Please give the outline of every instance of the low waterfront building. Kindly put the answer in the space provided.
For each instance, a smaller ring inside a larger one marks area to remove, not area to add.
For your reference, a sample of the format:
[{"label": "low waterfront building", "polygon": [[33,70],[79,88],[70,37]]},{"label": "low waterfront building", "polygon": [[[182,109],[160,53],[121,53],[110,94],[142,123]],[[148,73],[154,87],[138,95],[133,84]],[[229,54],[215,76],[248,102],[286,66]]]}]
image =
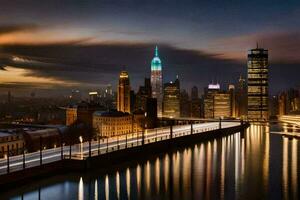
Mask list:
[{"label": "low waterfront building", "polygon": [[75,123],[77,119],[77,107],[73,107],[71,106],[67,108],[66,109],[66,125],[69,126]]},{"label": "low waterfront building", "polygon": [[18,133],[15,131],[5,131],[1,130],[0,133],[0,158],[7,157],[8,154],[8,152],[10,156],[15,155],[17,155],[21,153],[23,149],[24,142],[22,133]]},{"label": "low waterfront building", "polygon": [[96,133],[97,136],[102,137],[112,137],[114,136],[127,134],[135,132],[142,131],[143,127],[144,117],[144,113],[143,111],[139,112],[135,112],[132,114],[125,112],[118,111],[114,110],[110,110],[112,111],[102,112],[104,111],[98,111],[94,112],[93,117],[93,128]]},{"label": "low waterfront building", "polygon": [[[43,149],[55,148],[61,145],[62,136],[67,129],[67,127],[63,126],[64,127],[56,128],[51,128],[41,129],[29,130],[24,132],[24,139],[26,142],[26,148],[28,152],[32,152],[39,151],[41,147]],[[66,143],[68,138],[63,137],[65,141],[63,142]]]},{"label": "low waterfront building", "polygon": [[75,123],[76,122],[83,123],[92,128],[93,114],[96,110],[104,110],[104,108],[98,104],[93,103],[89,103],[83,101],[78,104],[74,106],[69,106],[71,107],[66,108],[66,125],[69,126]]}]

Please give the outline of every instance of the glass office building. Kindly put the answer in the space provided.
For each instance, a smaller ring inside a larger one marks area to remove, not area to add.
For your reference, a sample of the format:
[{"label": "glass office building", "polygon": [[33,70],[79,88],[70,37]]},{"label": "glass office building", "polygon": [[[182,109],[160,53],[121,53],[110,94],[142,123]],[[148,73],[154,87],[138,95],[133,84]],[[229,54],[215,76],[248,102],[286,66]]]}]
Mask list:
[{"label": "glass office building", "polygon": [[268,120],[269,115],[268,110],[268,51],[262,48],[258,48],[249,50],[248,55],[248,119],[258,121],[264,121]]},{"label": "glass office building", "polygon": [[172,118],[176,118],[180,117],[180,84],[178,78],[173,82],[165,83],[164,86],[163,106],[163,116],[166,117]]}]

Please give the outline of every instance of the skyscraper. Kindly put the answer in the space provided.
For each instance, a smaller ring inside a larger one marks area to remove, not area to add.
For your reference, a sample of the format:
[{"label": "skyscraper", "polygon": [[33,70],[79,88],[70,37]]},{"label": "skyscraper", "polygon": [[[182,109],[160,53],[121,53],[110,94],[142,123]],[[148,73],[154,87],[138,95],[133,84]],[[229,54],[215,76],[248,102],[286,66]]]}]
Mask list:
[{"label": "skyscraper", "polygon": [[180,116],[183,117],[190,117],[191,115],[191,102],[189,98],[189,96],[186,90],[183,89],[180,93]]},{"label": "skyscraper", "polygon": [[204,118],[214,118],[214,95],[220,91],[220,85],[218,84],[209,84],[207,88],[205,88],[204,97]]},{"label": "skyscraper", "polygon": [[213,117],[218,119],[219,118],[221,117],[222,119],[223,117],[226,118],[231,117],[231,102],[230,93],[229,93],[222,91],[223,92],[219,92],[215,94],[214,93],[213,100],[213,111],[214,109]]},{"label": "skyscraper", "polygon": [[230,96],[230,101],[231,113],[231,117],[235,117],[233,118],[237,117],[237,112],[236,99],[236,95],[235,86],[232,84],[230,84],[228,88],[228,89]]},{"label": "skyscraper", "polygon": [[130,83],[128,74],[126,71],[122,71],[120,74],[119,79],[118,91],[117,98],[117,107],[118,111],[125,112],[130,112]]},{"label": "skyscraper", "polygon": [[193,86],[191,90],[191,117],[195,117],[199,118],[201,115],[201,101],[198,94],[198,88],[195,86]]},{"label": "skyscraper", "polygon": [[238,82],[237,92],[236,90],[236,94],[237,106],[236,104],[237,115],[238,117],[243,118],[247,116],[247,86],[246,81],[241,75]]},{"label": "skyscraper", "polygon": [[164,117],[168,117],[173,118],[180,117],[180,84],[178,78],[173,82],[165,83],[164,86],[163,106],[163,113]]},{"label": "skyscraper", "polygon": [[288,101],[287,94],[284,92],[283,92],[279,94],[278,97],[278,114],[279,116],[286,115],[288,112],[288,107],[287,103]]},{"label": "skyscraper", "polygon": [[[136,95],[136,97],[135,106],[134,106],[136,110],[141,109],[145,111],[146,109],[146,104],[147,98],[151,98],[152,96],[151,82],[149,78],[145,78],[144,86],[140,86],[138,91]],[[157,108],[156,109],[157,111]]]},{"label": "skyscraper", "polygon": [[155,55],[151,63],[151,79],[152,93],[152,97],[157,99],[157,113],[160,118],[162,115],[162,109],[163,91],[163,83],[162,70],[162,66],[161,61],[158,55],[158,48],[156,45],[155,51]]},{"label": "skyscraper", "polygon": [[253,120],[268,120],[269,116],[268,109],[268,51],[262,48],[251,49],[248,53],[248,119]]},{"label": "skyscraper", "polygon": [[220,89],[220,85],[218,84],[209,84],[208,88],[205,90],[204,101],[204,117],[207,118],[218,118],[222,117],[226,118],[231,117],[231,102],[230,93],[225,91],[221,91]]}]

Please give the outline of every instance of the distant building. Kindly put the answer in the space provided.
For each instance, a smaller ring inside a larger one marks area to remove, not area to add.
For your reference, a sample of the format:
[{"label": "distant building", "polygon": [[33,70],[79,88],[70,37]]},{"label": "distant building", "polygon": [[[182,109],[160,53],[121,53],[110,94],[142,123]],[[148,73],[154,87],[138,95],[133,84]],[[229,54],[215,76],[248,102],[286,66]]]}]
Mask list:
[{"label": "distant building", "polygon": [[157,127],[157,99],[153,98],[147,98],[146,103],[146,121],[147,127],[145,128],[153,128]]},{"label": "distant building", "polygon": [[249,50],[248,57],[248,119],[253,120],[269,120],[268,103],[268,66],[269,68],[268,59],[268,51],[262,48],[258,48]]},{"label": "distant building", "polygon": [[130,114],[126,112],[117,111],[115,110],[110,110],[112,111],[104,112],[98,111],[94,112],[93,117],[93,128],[98,136],[101,137],[111,137],[121,135],[138,132],[143,130],[144,116],[144,112],[142,111],[134,114]]},{"label": "distant building", "polygon": [[278,115],[281,116],[288,114],[288,103],[287,94],[284,92],[283,92],[279,94],[278,99]]},{"label": "distant building", "polygon": [[204,95],[204,118],[214,118],[214,95],[218,93],[219,93],[220,89],[220,85],[218,84],[209,84],[207,88],[205,88]]},{"label": "distant building", "polygon": [[299,90],[293,89],[295,88],[290,88],[287,92],[287,113],[294,113],[300,110],[299,105]]},{"label": "distant building", "polygon": [[97,91],[91,91],[93,92],[89,92],[89,99],[90,97],[89,101],[92,103],[98,103],[99,102],[99,98],[98,93]]},{"label": "distant building", "polygon": [[73,107],[67,107],[66,110],[66,125],[69,126],[75,123],[77,119],[77,106]]},{"label": "distant building", "polygon": [[97,110],[105,110],[103,107],[97,104],[90,103],[82,101],[78,104],[74,106],[71,106],[66,108],[66,125],[69,126],[75,123],[75,122],[82,123],[86,124],[87,126],[92,127],[93,115],[93,113]]},{"label": "distant building", "polygon": [[191,90],[191,117],[196,118],[200,118],[201,116],[201,99],[199,98],[198,89],[196,86],[193,86]]},{"label": "distant building", "polygon": [[214,94],[213,99],[214,104],[213,105],[213,118],[227,118],[231,117],[231,102],[230,93],[225,92],[222,92]]},{"label": "distant building", "polygon": [[140,86],[138,91],[136,95],[135,110],[139,109],[146,110],[146,104],[147,98],[151,98],[152,96],[151,82],[149,78],[145,78],[144,86]]},{"label": "distant building", "polygon": [[79,103],[82,99],[81,92],[78,90],[72,90],[70,97],[70,103],[75,103],[73,104]]},{"label": "distant building", "polygon": [[[60,146],[62,137],[63,134],[66,129],[66,127],[63,127],[59,128],[46,128],[42,129],[32,130],[25,131],[24,135],[24,139],[26,142],[26,147],[28,151],[28,152],[32,152],[40,150],[40,148],[44,149],[55,148],[59,146]],[[66,142],[67,138],[66,137],[64,142]]]},{"label": "distant building", "polygon": [[231,117],[236,118],[238,116],[238,112],[236,104],[237,104],[237,99],[235,87],[233,84],[230,84],[228,88],[228,89],[230,96],[230,109],[231,109],[230,113]]},{"label": "distant building", "polygon": [[270,118],[276,119],[277,117],[278,119],[279,109],[279,96],[277,95],[273,95],[275,96],[270,97],[269,102],[269,111],[270,115],[269,113]]},{"label": "distant building", "polygon": [[130,113],[133,113],[135,109],[136,99],[136,95],[134,91],[135,90],[130,90]]},{"label": "distant building", "polygon": [[[18,133],[14,132],[13,133],[9,132],[4,132],[0,131],[0,158],[7,157],[8,154],[8,152],[10,156],[21,154],[23,151],[23,146],[24,142],[23,135],[22,133]],[[9,149],[9,152],[8,151]]]},{"label": "distant building", "polygon": [[207,118],[227,118],[231,117],[231,96],[229,92],[225,92],[220,90],[220,85],[218,84],[211,84],[205,89],[204,102],[204,117]]},{"label": "distant building", "polygon": [[195,86],[193,86],[191,90],[191,100],[198,100],[199,99],[198,88]]},{"label": "distant building", "polygon": [[191,115],[191,101],[189,100],[189,96],[187,92],[185,91],[187,90],[182,90],[180,94],[180,116],[183,117],[190,117]]},{"label": "distant building", "polygon": [[178,76],[175,81],[175,82],[164,83],[164,87],[163,106],[163,115],[164,117],[175,118],[180,117],[180,84],[178,78]]},{"label": "distant building", "polygon": [[162,64],[158,54],[158,48],[156,45],[155,51],[155,55],[151,63],[151,80],[152,94],[152,98],[156,98],[157,100],[157,112],[159,117],[163,116],[162,115],[163,105],[163,81],[162,68]]},{"label": "distant building", "polygon": [[236,90],[236,111],[237,117],[244,118],[247,116],[247,103],[248,99],[247,94],[247,88],[246,81],[241,75],[238,82],[238,86]]},{"label": "distant building", "polygon": [[119,79],[118,89],[117,100],[117,110],[122,112],[126,112],[130,113],[130,83],[128,74],[126,71],[122,71],[120,74]]}]

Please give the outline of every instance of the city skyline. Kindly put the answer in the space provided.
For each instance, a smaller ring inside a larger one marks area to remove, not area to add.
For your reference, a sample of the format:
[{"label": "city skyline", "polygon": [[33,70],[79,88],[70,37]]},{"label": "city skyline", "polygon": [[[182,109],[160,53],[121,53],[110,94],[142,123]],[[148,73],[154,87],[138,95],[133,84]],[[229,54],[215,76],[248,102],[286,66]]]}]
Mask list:
[{"label": "city skyline", "polygon": [[[230,3],[220,2],[220,6],[215,2],[203,2],[189,1],[180,6],[174,3],[163,1],[158,4],[154,1],[146,1],[143,5],[134,1],[127,1],[122,3],[89,1],[77,3],[62,3],[55,1],[39,3],[34,1],[28,1],[24,4],[3,1],[0,19],[4,19],[0,24],[0,59],[2,71],[0,77],[1,86],[0,90],[2,94],[10,90],[24,95],[35,91],[38,95],[53,94],[64,94],[73,89],[79,89],[84,91],[93,90],[107,84],[117,85],[116,75],[125,67],[132,77],[132,87],[137,91],[138,86],[143,82],[143,77],[149,77],[150,71],[149,66],[153,53],[153,49],[157,44],[160,49],[160,56],[163,61],[165,78],[164,82],[171,81],[176,74],[180,74],[182,88],[188,89],[195,85],[199,88],[203,88],[213,80],[226,84],[236,83],[241,73],[246,78],[247,64],[247,51],[255,47],[256,43],[270,51],[270,95],[290,87],[299,86],[297,77],[299,62],[299,23],[298,18],[299,3],[267,2]],[[53,10],[57,11],[55,15],[51,14]],[[254,9],[256,15],[250,15]]]},{"label": "city skyline", "polygon": [[0,187],[0,199],[55,199],[59,200],[76,199],[175,199],[299,199],[300,99],[300,1],[264,0],[243,1],[239,0],[84,0],[0,0]]}]

